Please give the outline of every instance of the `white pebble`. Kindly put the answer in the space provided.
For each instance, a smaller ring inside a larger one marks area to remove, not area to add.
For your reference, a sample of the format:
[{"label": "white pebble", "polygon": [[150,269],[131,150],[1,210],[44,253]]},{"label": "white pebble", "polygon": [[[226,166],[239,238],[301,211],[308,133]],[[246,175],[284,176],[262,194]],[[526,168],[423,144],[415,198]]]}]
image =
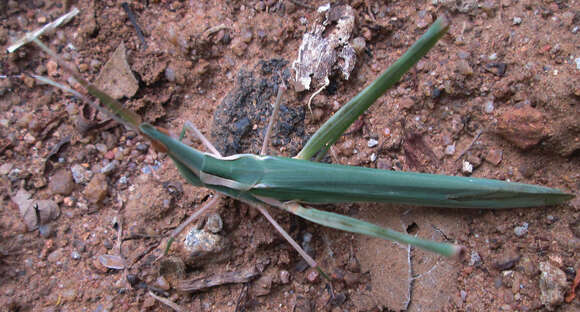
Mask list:
[{"label": "white pebble", "polygon": [[522,225],[514,228],[514,234],[519,237],[521,237],[528,233],[528,226],[529,226],[527,222],[524,222]]},{"label": "white pebble", "polygon": [[513,20],[513,25],[517,25],[521,24],[522,20],[522,18],[518,17],[514,17]]},{"label": "white pebble", "polygon": [[367,144],[370,148],[374,147],[378,145],[378,140],[374,139],[370,139]]},{"label": "white pebble", "polygon": [[453,155],[455,153],[456,147],[455,149],[455,144],[450,145],[446,146],[445,150],[445,154],[448,155]]},{"label": "white pebble", "polygon": [[488,113],[492,113],[494,109],[494,102],[492,100],[488,100],[487,102],[486,100],[485,107],[485,112]]},{"label": "white pebble", "polygon": [[497,53],[492,53],[494,54],[489,55],[488,59],[492,61],[497,59]]},{"label": "white pebble", "polygon": [[464,160],[462,164],[462,172],[468,174],[472,173],[473,171],[473,165],[467,161]]},{"label": "white pebble", "polygon": [[372,153],[370,157],[370,161],[373,162],[375,162],[377,158],[376,154],[374,153]]},{"label": "white pebble", "polygon": [[576,58],[575,61],[577,69],[580,70],[580,57],[578,58]]}]

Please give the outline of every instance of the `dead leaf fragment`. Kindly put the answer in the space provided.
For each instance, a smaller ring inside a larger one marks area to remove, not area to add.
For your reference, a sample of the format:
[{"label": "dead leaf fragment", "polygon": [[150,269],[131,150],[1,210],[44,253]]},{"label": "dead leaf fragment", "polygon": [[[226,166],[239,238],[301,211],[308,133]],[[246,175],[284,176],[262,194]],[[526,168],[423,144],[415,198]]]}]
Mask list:
[{"label": "dead leaf fragment", "polygon": [[126,58],[126,49],[124,43],[121,43],[101,70],[95,84],[103,91],[115,99],[120,99],[124,97],[130,98],[134,96],[138,89],[138,82],[131,70]]},{"label": "dead leaf fragment", "polygon": [[348,80],[356,62],[356,52],[349,42],[355,23],[354,9],[347,5],[334,6],[326,12],[325,20],[321,23],[315,25],[312,31],[304,34],[301,46],[300,46],[297,59],[293,62],[292,67],[296,73],[295,80],[295,88],[297,92],[308,90],[312,87],[317,88],[323,85],[328,85],[329,78],[333,71],[337,71],[344,80]]}]

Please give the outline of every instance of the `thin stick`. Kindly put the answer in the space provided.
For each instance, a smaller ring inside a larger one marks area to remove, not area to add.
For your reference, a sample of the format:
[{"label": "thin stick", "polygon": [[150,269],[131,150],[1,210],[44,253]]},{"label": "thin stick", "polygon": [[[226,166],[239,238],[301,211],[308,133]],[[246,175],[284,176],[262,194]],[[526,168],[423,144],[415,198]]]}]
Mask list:
[{"label": "thin stick", "polygon": [[187,129],[194,133],[195,136],[199,138],[202,142],[210,151],[213,155],[221,157],[221,155],[217,149],[215,147],[198,129],[194,124],[188,121],[186,121],[184,125]]},{"label": "thin stick", "polygon": [[122,3],[121,4],[122,8],[124,9],[130,21],[134,27],[137,33],[138,38],[139,38],[143,45],[143,49],[147,49],[147,44],[144,36],[142,30],[137,21],[137,19],[134,13],[130,7],[128,3],[124,2]]},{"label": "thin stick", "polygon": [[315,268],[318,266],[315,260],[307,254],[291,236],[276,222],[263,205],[255,204],[250,204],[254,207],[259,210],[274,227],[292,246],[304,259],[311,267]]},{"label": "thin stick", "polygon": [[188,311],[188,310],[184,308],[170,300],[166,298],[161,297],[156,295],[151,291],[150,291],[147,293],[155,299],[168,306],[174,310],[180,312],[184,312]]},{"label": "thin stick", "polygon": [[27,33],[13,44],[7,48],[7,52],[11,53],[42,35],[48,32],[52,31],[61,25],[67,23],[80,12],[77,8],[73,8],[71,11],[60,17],[54,21],[47,24],[46,25],[31,32]]},{"label": "thin stick", "polygon": [[275,104],[274,109],[269,121],[264,137],[263,145],[261,150],[260,155],[266,155],[268,152],[270,137],[274,122],[278,117],[279,109],[282,96],[283,93],[287,88],[283,80],[282,82],[278,87],[278,91]]},{"label": "thin stick", "polygon": [[471,142],[463,151],[455,160],[456,161],[463,157],[464,154],[471,149],[471,148],[479,138],[484,132],[484,130],[480,130],[475,136]]}]

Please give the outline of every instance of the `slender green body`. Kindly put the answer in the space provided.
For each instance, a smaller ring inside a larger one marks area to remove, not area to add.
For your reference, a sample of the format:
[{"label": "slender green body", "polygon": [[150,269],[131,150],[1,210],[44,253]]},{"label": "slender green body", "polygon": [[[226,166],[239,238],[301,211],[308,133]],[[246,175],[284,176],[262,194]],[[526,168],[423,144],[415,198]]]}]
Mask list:
[{"label": "slender green body", "polygon": [[[152,126],[144,124],[140,127],[143,132],[167,146],[171,156],[181,168],[189,168],[188,179],[210,188],[230,189],[239,197],[242,192],[255,196],[272,198],[282,202],[291,201],[310,203],[369,202],[385,202],[426,206],[462,208],[514,208],[553,205],[569,200],[572,196],[557,189],[540,186],[487,179],[392,171],[332,164],[326,164],[291,158],[244,154],[222,159],[200,152],[157,130]],[[224,181],[233,181],[232,186],[224,187]]]}]

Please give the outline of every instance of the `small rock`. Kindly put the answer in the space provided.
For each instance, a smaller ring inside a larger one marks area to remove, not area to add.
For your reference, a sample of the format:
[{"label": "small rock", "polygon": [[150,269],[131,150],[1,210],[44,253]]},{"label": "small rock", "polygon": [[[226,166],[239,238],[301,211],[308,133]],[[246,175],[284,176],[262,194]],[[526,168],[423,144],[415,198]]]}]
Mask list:
[{"label": "small rock", "polygon": [[[26,226],[29,231],[35,230],[39,225],[46,224],[49,222],[58,218],[60,214],[60,210],[57,204],[51,200],[42,200],[36,201],[30,198],[31,196],[28,192],[21,188],[16,194],[16,195],[11,198],[13,202],[17,204],[20,214],[23,219]],[[40,224],[37,222],[40,221]]]},{"label": "small rock", "polygon": [[46,67],[48,75],[53,77],[57,75],[58,73],[58,65],[55,61],[51,60],[50,59],[47,63]]},{"label": "small rock", "polygon": [[267,295],[271,292],[272,284],[272,277],[269,275],[262,275],[259,279],[254,282],[254,285],[252,289],[255,295],[258,296],[263,296]]},{"label": "small rock", "polygon": [[37,227],[39,228],[39,232],[42,237],[46,239],[50,238],[55,235],[54,227],[50,224],[44,224]]},{"label": "small rock", "polygon": [[494,149],[490,149],[486,155],[485,158],[486,161],[494,165],[494,166],[498,166],[499,164],[502,160],[503,156],[503,152],[502,150]]},{"label": "small rock", "polygon": [[473,171],[473,165],[467,161],[465,160],[463,160],[462,165],[462,171],[463,173],[468,175],[472,173]]},{"label": "small rock", "polygon": [[354,144],[352,140],[348,140],[346,141],[340,145],[339,150],[342,155],[347,156],[347,157],[352,155],[353,154]]},{"label": "small rock", "polygon": [[107,146],[106,145],[102,143],[97,143],[99,144],[95,144],[95,148],[101,153],[103,154],[107,152],[108,150]]},{"label": "small rock", "polygon": [[520,17],[514,17],[513,20],[513,25],[520,25],[522,22],[522,18]]},{"label": "small rock", "polygon": [[199,230],[192,227],[185,233],[185,237],[181,245],[175,247],[183,248],[186,254],[185,257],[187,264],[197,266],[202,265],[206,262],[220,262],[230,257],[230,243],[225,237],[202,230]]},{"label": "small rock", "polygon": [[547,310],[552,311],[558,306],[563,303],[564,298],[564,294],[567,288],[566,276],[563,271],[547,262],[542,262],[538,265],[541,272],[540,276],[539,287],[541,292],[540,299],[541,303],[545,306]]},{"label": "small rock", "polygon": [[137,144],[136,148],[139,152],[144,153],[146,153],[149,147],[147,144],[143,143],[138,143],[140,144]]},{"label": "small rock", "polygon": [[96,80],[95,83],[100,89],[108,94],[115,99],[120,99],[124,97],[130,98],[134,96],[138,90],[139,86],[138,82],[133,73],[127,61],[125,44],[121,43],[107,62],[103,67]]},{"label": "small rock", "polygon": [[106,177],[103,173],[99,173],[94,176],[84,189],[84,194],[88,201],[94,204],[97,204],[103,201],[106,196],[108,191],[108,186]]},{"label": "small rock", "polygon": [[212,233],[216,234],[220,232],[221,231],[223,227],[223,223],[222,219],[220,215],[216,213],[211,213],[207,218],[206,224],[205,225],[205,229]]},{"label": "small rock", "polygon": [[497,260],[494,261],[493,266],[496,270],[502,271],[511,269],[517,264],[521,257],[517,252],[507,250],[504,255],[503,253]]},{"label": "small rock", "polygon": [[470,76],[474,73],[473,70],[469,64],[466,60],[459,60],[456,64],[456,71],[462,75],[465,76]]},{"label": "small rock", "polygon": [[470,257],[469,265],[472,266],[477,266],[481,265],[482,261],[482,260],[478,252],[474,251],[472,251]]},{"label": "small rock", "polygon": [[492,113],[494,110],[494,102],[493,100],[489,100],[484,103],[484,109],[486,113]]},{"label": "small rock", "polygon": [[63,250],[60,248],[59,248],[50,253],[47,257],[47,261],[53,263],[55,263],[60,260],[63,256]]},{"label": "small rock", "polygon": [[444,152],[445,154],[451,156],[451,155],[455,154],[456,149],[455,144],[450,144],[452,145],[447,145]]},{"label": "small rock", "polygon": [[316,269],[312,269],[312,268],[308,270],[307,275],[307,280],[311,283],[316,284],[314,283],[318,283],[319,279],[319,273]]},{"label": "small rock", "polygon": [[376,147],[378,144],[379,143],[378,140],[374,139],[370,139],[367,144],[368,147],[371,148]]},{"label": "small rock", "polygon": [[72,251],[71,254],[71,258],[74,260],[80,260],[81,256],[79,252],[77,251]]},{"label": "small rock", "polygon": [[76,184],[85,184],[89,182],[92,176],[92,172],[86,169],[83,166],[76,164],[71,167],[72,176]]},{"label": "small rock", "polygon": [[114,255],[104,254],[98,256],[98,262],[103,266],[110,269],[123,270],[126,266],[126,262],[124,258],[118,255]]},{"label": "small rock", "polygon": [[361,54],[365,49],[366,47],[366,43],[365,38],[359,36],[353,39],[351,45],[357,54]]},{"label": "small rock", "polygon": [[240,57],[244,55],[247,48],[247,44],[237,37],[232,40],[231,47],[232,50],[236,56]]},{"label": "small rock", "polygon": [[169,283],[163,276],[159,276],[156,280],[155,282],[155,286],[166,291],[170,289],[171,287]]},{"label": "small rock", "polygon": [[107,175],[111,174],[116,168],[119,162],[117,160],[113,160],[107,164],[102,168],[101,167],[100,173]]},{"label": "small rock", "polygon": [[54,194],[58,194],[62,195],[67,196],[71,194],[74,188],[73,177],[70,171],[63,169],[59,169],[50,179],[49,188]]},{"label": "small rock", "polygon": [[544,138],[548,135],[549,131],[547,128],[547,124],[544,120],[543,114],[539,111],[531,107],[515,108],[511,107],[498,112],[497,115],[498,120],[495,132],[521,149],[525,150],[536,145]]},{"label": "small rock", "polygon": [[460,293],[460,295],[462,302],[466,302],[467,292],[465,290],[461,290]]},{"label": "small rock", "polygon": [[280,280],[282,284],[288,284],[290,281],[290,274],[289,272],[285,270],[281,270],[279,274],[280,274]]},{"label": "small rock", "polygon": [[522,237],[526,235],[528,231],[528,223],[525,222],[521,225],[523,226],[518,226],[514,228],[514,234],[518,237]]}]

